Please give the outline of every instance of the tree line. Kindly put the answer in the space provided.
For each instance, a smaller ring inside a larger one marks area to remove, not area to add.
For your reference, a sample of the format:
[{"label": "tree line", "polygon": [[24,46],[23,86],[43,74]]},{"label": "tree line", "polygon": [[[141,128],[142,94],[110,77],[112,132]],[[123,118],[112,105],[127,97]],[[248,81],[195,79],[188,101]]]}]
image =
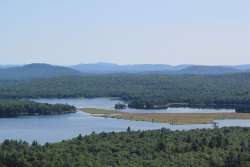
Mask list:
[{"label": "tree line", "polygon": [[40,145],[35,141],[31,144],[21,141],[5,140],[0,146],[0,167],[7,167],[84,167],[108,167],[112,166],[119,167],[160,167],[164,166],[179,167],[225,167],[247,167],[250,163],[250,128],[233,128],[211,129],[205,129],[186,131],[172,131],[165,129],[150,131],[132,131],[129,127],[127,132],[93,134],[83,137],[80,135],[74,139],[53,144]]},{"label": "tree line", "polygon": [[65,104],[50,104],[33,102],[28,100],[22,100],[4,99],[0,99],[0,117],[13,117],[27,115],[51,115],[69,113],[77,111],[75,110],[77,109],[73,106]]},{"label": "tree line", "polygon": [[131,107],[139,108],[145,106],[150,108],[155,106],[162,107],[167,104],[176,103],[186,103],[189,105],[198,105],[196,104],[207,106],[230,106],[245,104],[243,105],[250,104],[250,73],[243,73],[239,74],[231,74],[215,76],[189,75],[182,75],[144,74],[96,75],[83,76],[61,77],[41,80],[23,81],[0,81],[0,97],[5,98],[39,98],[37,97],[54,98],[81,97],[118,97],[128,102]]}]

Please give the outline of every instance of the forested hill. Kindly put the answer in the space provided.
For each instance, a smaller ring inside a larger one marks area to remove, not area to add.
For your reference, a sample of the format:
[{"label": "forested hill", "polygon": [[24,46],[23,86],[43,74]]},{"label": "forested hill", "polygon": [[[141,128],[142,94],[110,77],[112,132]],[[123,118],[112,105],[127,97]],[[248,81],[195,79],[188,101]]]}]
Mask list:
[{"label": "forested hill", "polygon": [[230,67],[214,66],[201,66],[195,65],[197,66],[190,66],[186,68],[179,70],[173,73],[176,74],[185,74],[202,75],[216,75],[227,74],[238,73],[242,72],[241,70]]},{"label": "forested hill", "polygon": [[135,106],[152,105],[171,103],[209,104],[250,104],[250,73],[245,73],[243,74],[235,74],[215,76],[193,75],[162,75],[158,74],[136,75],[138,74],[101,75],[85,76],[81,77],[77,76],[52,78],[44,80],[0,82],[0,98],[35,98],[39,97],[52,98],[81,97],[119,97]]},{"label": "forested hill", "polygon": [[5,117],[15,117],[19,116],[38,115],[51,115],[60,114],[71,113],[76,111],[76,107],[72,106],[65,104],[53,104],[55,105],[49,104],[39,103],[26,100],[18,100],[4,99],[0,99],[0,118]]},{"label": "forested hill", "polygon": [[250,163],[250,128],[236,128],[208,129],[185,131],[172,131],[165,129],[152,131],[134,132],[128,129],[128,132],[92,134],[85,137],[79,136],[75,139],[53,144],[46,144],[42,146],[34,142],[30,146],[25,142],[12,141],[6,140],[0,146],[0,166],[3,167],[164,167],[239,167],[248,167]]},{"label": "forested hill", "polygon": [[60,66],[56,66],[47,64],[31,64],[27,65],[15,67],[3,68],[0,68],[0,80],[17,80],[36,79],[49,78],[63,76],[77,76],[81,75],[81,72],[75,70],[70,68]]}]

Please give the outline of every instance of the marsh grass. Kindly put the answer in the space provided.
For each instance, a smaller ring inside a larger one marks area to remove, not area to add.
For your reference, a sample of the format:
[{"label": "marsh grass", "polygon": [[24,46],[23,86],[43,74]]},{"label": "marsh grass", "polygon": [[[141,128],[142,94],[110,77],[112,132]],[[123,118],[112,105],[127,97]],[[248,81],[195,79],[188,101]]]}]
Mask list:
[{"label": "marsh grass", "polygon": [[213,122],[214,120],[233,119],[250,119],[250,114],[248,113],[130,113],[122,112],[114,110],[108,110],[92,108],[82,108],[81,111],[86,112],[94,116],[110,118],[124,119],[129,120],[143,121],[156,122],[164,123],[179,124],[205,124]]}]

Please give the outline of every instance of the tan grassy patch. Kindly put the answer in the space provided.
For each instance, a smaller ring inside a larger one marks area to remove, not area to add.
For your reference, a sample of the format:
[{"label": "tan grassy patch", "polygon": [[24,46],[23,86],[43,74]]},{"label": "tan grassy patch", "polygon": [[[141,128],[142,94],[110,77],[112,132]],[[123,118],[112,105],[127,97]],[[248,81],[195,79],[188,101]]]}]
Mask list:
[{"label": "tan grassy patch", "polygon": [[91,114],[94,116],[98,116],[105,117],[122,119],[131,120],[145,121],[156,122],[166,123],[181,124],[202,124],[209,123],[215,120],[230,119],[250,119],[250,114],[246,113],[129,113],[121,112],[113,110],[108,110],[89,108],[80,109],[80,110]]}]

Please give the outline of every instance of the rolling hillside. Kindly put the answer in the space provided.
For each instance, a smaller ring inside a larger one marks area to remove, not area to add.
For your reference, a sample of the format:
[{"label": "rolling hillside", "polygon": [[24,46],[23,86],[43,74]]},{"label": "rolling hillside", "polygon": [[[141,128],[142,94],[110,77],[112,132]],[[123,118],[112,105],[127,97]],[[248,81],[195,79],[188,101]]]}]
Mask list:
[{"label": "rolling hillside", "polygon": [[191,66],[183,69],[176,72],[176,74],[183,74],[200,75],[218,75],[222,74],[239,73],[243,71],[233,68],[229,67],[215,66],[200,66],[196,65],[198,66]]},{"label": "rolling hillside", "polygon": [[246,72],[250,72],[249,65],[229,66],[215,66],[193,65],[180,65],[174,66],[162,64],[146,64],[124,65],[120,65],[107,63],[85,64],[81,64],[68,67],[51,65],[47,64],[35,63],[34,64],[22,65],[16,65],[0,66],[0,80],[16,80],[39,79],[56,77],[65,76],[77,76],[85,74],[113,74],[117,73],[138,74],[152,73],[157,74],[163,74],[180,75],[184,74],[191,75],[217,75],[237,73]]},{"label": "rolling hillside", "polygon": [[188,65],[173,66],[164,64],[146,64],[122,65],[107,63],[97,63],[95,64],[80,64],[72,66],[70,67],[72,68],[79,71],[86,73],[129,73],[140,73],[159,72],[171,72],[182,69],[188,66]]},{"label": "rolling hillside", "polygon": [[248,65],[230,66],[216,66],[194,65],[179,65],[175,66],[162,64],[145,64],[125,65],[121,65],[106,63],[98,63],[96,64],[81,64],[72,66],[70,67],[74,69],[85,73],[99,74],[118,73],[156,73],[171,74],[175,75],[176,74],[180,74],[201,75],[216,75],[227,74],[244,72],[248,72],[250,71],[250,67]]},{"label": "rolling hillside", "polygon": [[63,76],[74,76],[81,75],[81,72],[75,70],[70,68],[58,66],[55,66],[47,64],[29,64],[24,66],[16,67],[4,68],[0,69],[0,80],[17,80],[36,79],[49,78]]}]

